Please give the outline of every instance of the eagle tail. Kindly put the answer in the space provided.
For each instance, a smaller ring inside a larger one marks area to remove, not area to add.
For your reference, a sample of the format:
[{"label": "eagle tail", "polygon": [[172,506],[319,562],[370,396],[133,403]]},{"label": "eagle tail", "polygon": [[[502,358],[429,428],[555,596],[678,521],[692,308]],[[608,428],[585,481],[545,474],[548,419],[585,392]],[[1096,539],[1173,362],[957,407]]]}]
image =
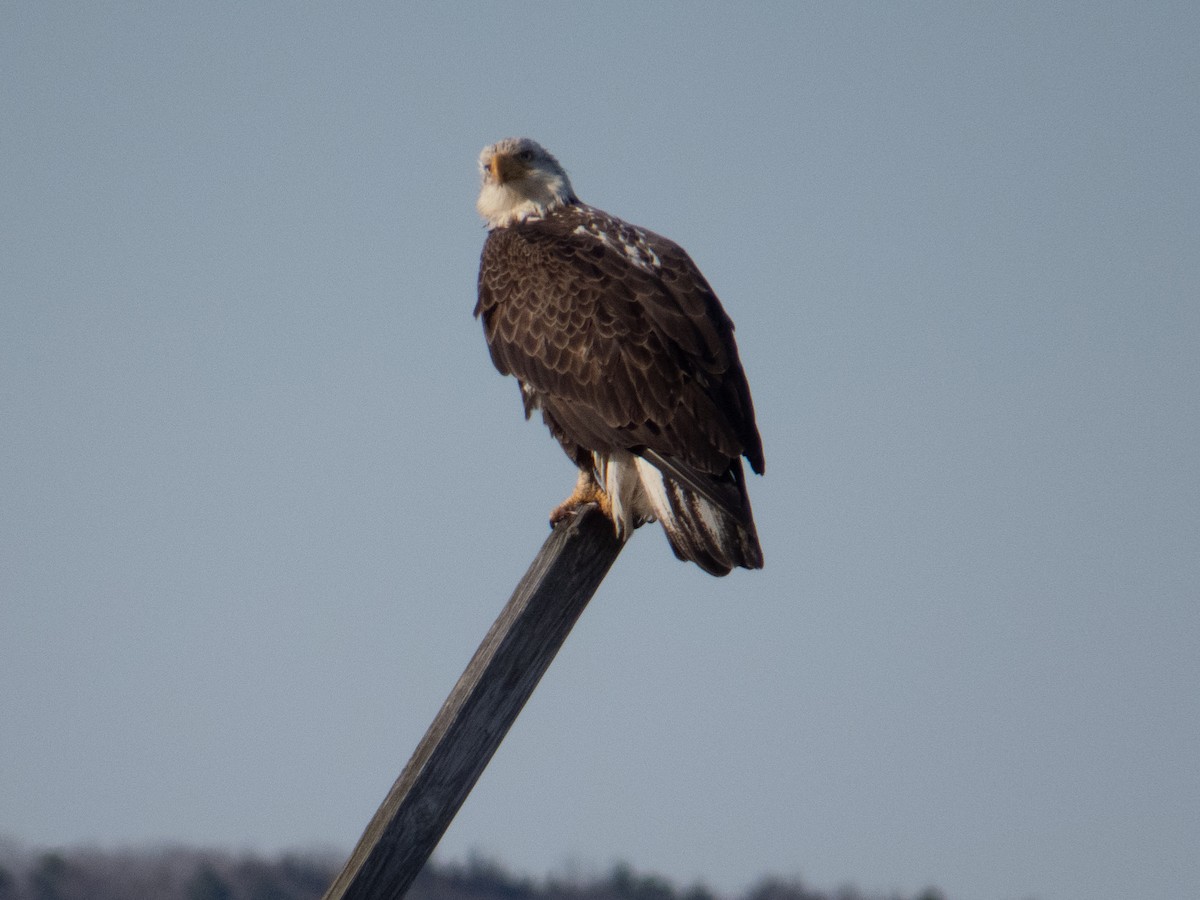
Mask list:
[{"label": "eagle tail", "polygon": [[[667,474],[642,457],[635,457],[639,476],[644,490],[677,558],[694,562],[710,574],[721,576],[728,574],[735,566],[750,569],[763,568],[763,557],[742,481],[735,485],[712,485],[702,492]],[[716,501],[712,495],[721,488],[736,489],[739,495],[737,504]],[[688,482],[698,476],[693,473]],[[732,514],[735,508],[741,515]]]}]

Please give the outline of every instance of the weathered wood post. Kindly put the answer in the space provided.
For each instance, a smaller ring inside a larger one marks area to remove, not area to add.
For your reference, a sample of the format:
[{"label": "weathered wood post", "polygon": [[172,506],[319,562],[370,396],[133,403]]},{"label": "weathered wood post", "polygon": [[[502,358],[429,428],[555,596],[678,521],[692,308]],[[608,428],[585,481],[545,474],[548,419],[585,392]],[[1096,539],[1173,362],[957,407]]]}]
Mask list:
[{"label": "weathered wood post", "polygon": [[365,830],[349,860],[324,896],[324,900],[399,900],[430,855],[621,550],[610,520],[592,505],[554,529],[475,654],[417,748]]}]

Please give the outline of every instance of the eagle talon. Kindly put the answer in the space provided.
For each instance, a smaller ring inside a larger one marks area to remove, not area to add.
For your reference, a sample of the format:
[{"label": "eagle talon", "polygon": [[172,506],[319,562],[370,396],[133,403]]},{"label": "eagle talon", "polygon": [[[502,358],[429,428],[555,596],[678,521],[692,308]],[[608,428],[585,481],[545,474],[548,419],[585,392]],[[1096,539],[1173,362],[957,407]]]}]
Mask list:
[{"label": "eagle talon", "polygon": [[562,523],[574,517],[580,509],[583,504],[569,505],[565,502],[552,510],[549,517],[549,522],[551,529]]},{"label": "eagle talon", "polygon": [[586,506],[595,504],[608,518],[612,519],[612,506],[609,498],[590,472],[581,470],[575,489],[570,496],[551,511],[549,521],[552,528],[579,513]]}]

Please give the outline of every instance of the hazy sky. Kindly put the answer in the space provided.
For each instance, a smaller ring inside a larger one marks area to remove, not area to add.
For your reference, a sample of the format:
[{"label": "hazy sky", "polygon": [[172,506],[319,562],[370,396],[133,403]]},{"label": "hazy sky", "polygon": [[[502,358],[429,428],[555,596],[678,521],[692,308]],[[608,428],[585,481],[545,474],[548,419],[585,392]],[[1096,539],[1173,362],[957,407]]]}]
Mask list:
[{"label": "hazy sky", "polygon": [[540,424],[523,422],[516,384],[495,374],[472,311],[482,226],[473,209],[478,149],[504,135],[529,134],[558,154],[584,200],[672,237],[689,249],[734,316],[765,443],[768,474],[750,485],[768,567],[719,580],[675,561],[657,527],[635,535],[444,840],[445,859],[480,850],[527,874],[604,870],[615,861],[733,892],[767,872],[905,893],[936,883],[957,900],[1200,897],[1200,12],[1196,3],[703,5],[73,4],[9,0],[0,14],[0,830],[35,845],[180,841],[262,849],[329,845],[349,851],[545,536],[547,511],[572,488],[573,469]]}]

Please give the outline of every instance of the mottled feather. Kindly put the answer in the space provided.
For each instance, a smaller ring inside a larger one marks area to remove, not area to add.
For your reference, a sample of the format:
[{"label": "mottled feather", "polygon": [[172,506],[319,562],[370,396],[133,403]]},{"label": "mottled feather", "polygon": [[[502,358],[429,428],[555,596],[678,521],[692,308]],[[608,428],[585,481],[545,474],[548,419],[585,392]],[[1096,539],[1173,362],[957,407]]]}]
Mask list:
[{"label": "mottled feather", "polygon": [[[519,379],[527,417],[538,408],[551,432],[581,469],[595,471],[602,484],[608,469],[620,474],[622,459],[644,487],[646,516],[659,518],[676,555],[718,575],[735,566],[762,567],[741,459],[760,475],[766,467],[750,394],[733,335],[733,325],[710,286],[686,252],[674,242],[577,201],[558,163],[535,144],[523,140],[511,142],[514,154],[529,146],[542,153],[563,194],[562,202],[523,205],[534,211],[496,219],[482,250],[475,315],[481,318],[492,358],[499,371]],[[488,196],[501,215],[508,207]]]},{"label": "mottled feather", "polygon": [[[501,372],[515,376],[541,400],[543,411],[577,421],[587,434],[556,434],[561,440],[593,450],[645,446],[717,476],[743,453],[756,473],[765,467],[748,389],[733,340],[733,326],[701,274],[684,251],[666,238],[638,230],[662,263],[657,275],[630,264],[623,251],[580,227],[583,222],[600,220],[611,227],[615,220],[584,205],[568,205],[538,219],[491,231],[483,249],[476,316],[481,316],[494,363]],[[578,405],[574,415],[563,415],[566,404]]]}]

